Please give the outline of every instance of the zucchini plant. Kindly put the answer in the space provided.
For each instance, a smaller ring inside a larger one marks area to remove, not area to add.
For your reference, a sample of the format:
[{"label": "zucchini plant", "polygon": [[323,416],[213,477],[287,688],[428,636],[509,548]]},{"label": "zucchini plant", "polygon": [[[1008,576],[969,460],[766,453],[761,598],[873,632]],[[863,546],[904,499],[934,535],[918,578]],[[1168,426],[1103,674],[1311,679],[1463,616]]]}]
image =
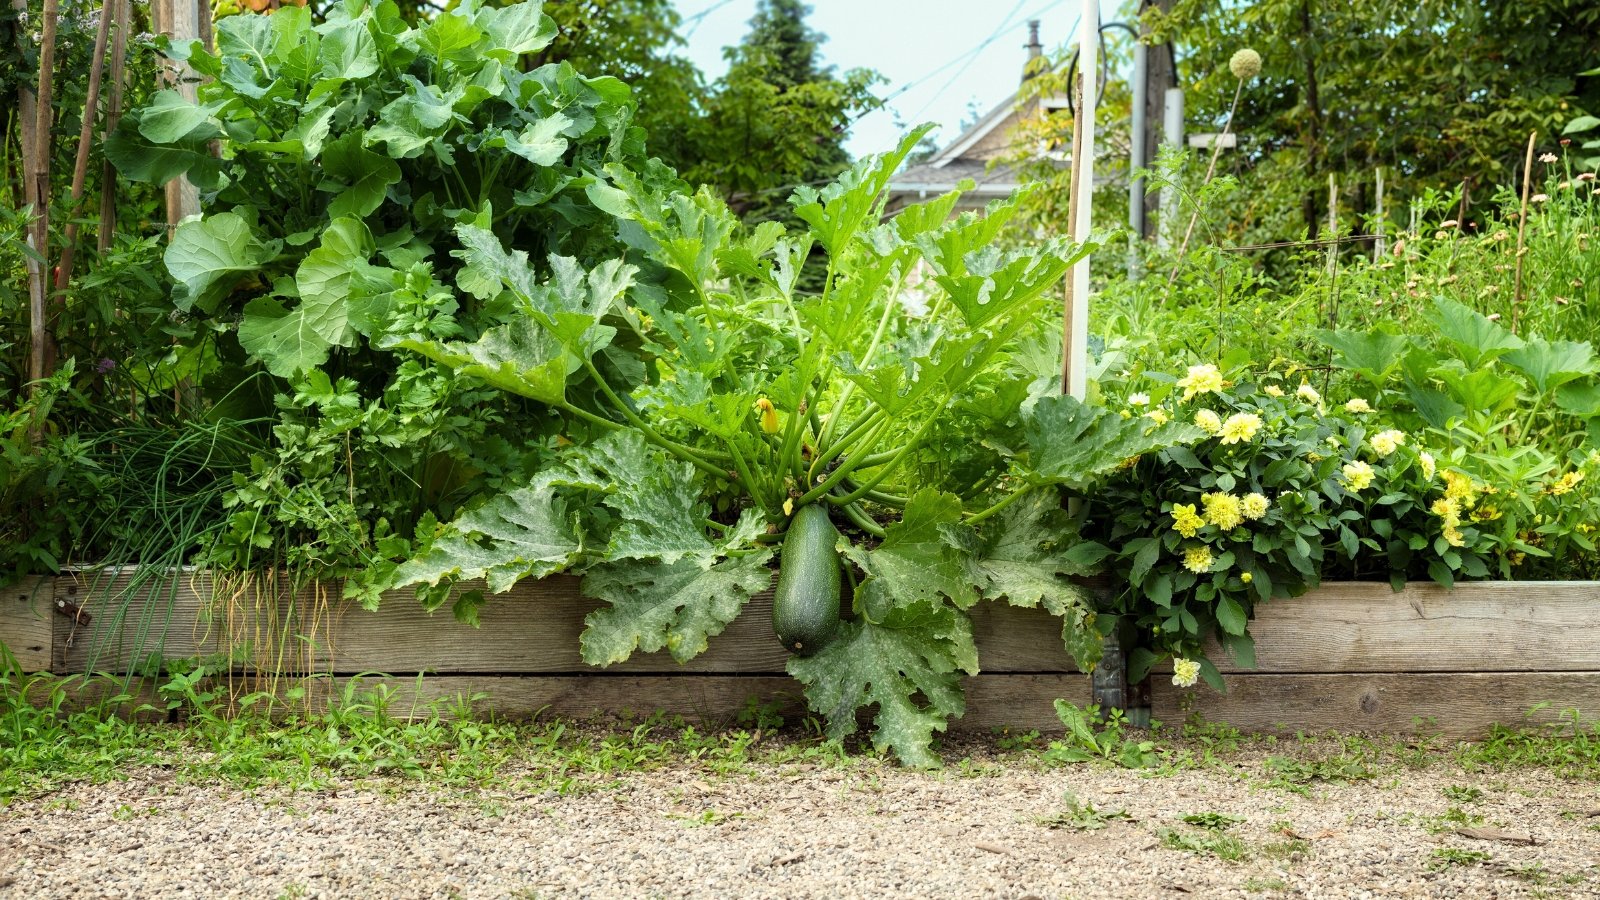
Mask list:
[{"label": "zucchini plant", "polygon": [[[586,270],[567,257],[533,260],[476,222],[457,226],[464,265],[457,286],[501,312],[502,321],[472,342],[437,339],[455,330],[441,320],[386,342],[549,406],[569,427],[560,461],[442,527],[396,573],[396,585],[417,585],[433,603],[456,581],[482,578],[497,592],[525,577],[581,572],[583,592],[606,603],[586,620],[582,656],[601,667],[663,648],[681,662],[696,656],[773,579],[772,564],[782,544],[774,622],[809,701],[837,738],[856,730],[858,708],[875,707],[873,741],[913,765],[932,764],[931,737],[964,709],[960,677],[980,671],[967,611],[981,600],[1043,607],[1062,618],[1065,644],[1086,668],[1098,661],[1100,637],[1087,596],[1069,577],[1093,570],[1100,545],[1074,541],[1061,489],[1085,486],[1130,458],[1199,436],[1193,426],[1122,417],[1059,395],[1049,340],[1056,285],[1083,249],[1058,239],[1010,250],[998,242],[1017,201],[953,217],[958,193],[882,218],[886,183],[924,131],[918,130],[894,152],[863,160],[822,191],[801,187],[791,199],[807,230],[791,233],[773,222],[745,231],[714,195],[651,187],[624,167],[606,167],[585,190],[595,206],[614,216],[625,255]],[[796,275],[815,253],[826,270],[819,294],[796,291]],[[853,586],[841,611],[841,577]]]}]

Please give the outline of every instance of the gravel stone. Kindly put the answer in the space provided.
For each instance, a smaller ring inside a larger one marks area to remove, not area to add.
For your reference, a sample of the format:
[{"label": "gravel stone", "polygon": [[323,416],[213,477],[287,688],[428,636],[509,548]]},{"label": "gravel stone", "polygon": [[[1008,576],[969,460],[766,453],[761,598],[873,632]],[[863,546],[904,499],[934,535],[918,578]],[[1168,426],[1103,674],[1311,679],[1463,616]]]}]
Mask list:
[{"label": "gravel stone", "polygon": [[[1163,774],[1086,766],[1047,769],[1001,756],[936,773],[909,771],[865,759],[844,770],[765,764],[725,779],[689,763],[593,783],[594,789],[566,795],[515,793],[516,772],[502,772],[501,787],[471,792],[400,781],[351,784],[320,793],[185,783],[160,770],[135,770],[122,782],[76,785],[0,809],[0,898],[531,898],[535,897],[788,898],[924,897],[929,898],[1467,898],[1600,897],[1600,788],[1543,773],[1469,774],[1441,761],[1421,770],[1392,765],[1367,782],[1310,784],[1304,795],[1266,784],[1263,751],[1242,751],[1222,766]],[[1163,833],[1226,835],[1243,841],[1246,857],[1238,862],[1167,847]],[[1049,827],[1040,820],[1063,811],[1067,792],[1103,811],[1128,814],[1087,832]],[[1216,812],[1243,820],[1216,830],[1184,824],[1182,816]],[[1445,816],[1454,807],[1492,838],[1459,833]],[[1476,786],[1482,797],[1462,803],[1445,796],[1446,786]],[[1497,831],[1536,843],[1494,839]]]}]

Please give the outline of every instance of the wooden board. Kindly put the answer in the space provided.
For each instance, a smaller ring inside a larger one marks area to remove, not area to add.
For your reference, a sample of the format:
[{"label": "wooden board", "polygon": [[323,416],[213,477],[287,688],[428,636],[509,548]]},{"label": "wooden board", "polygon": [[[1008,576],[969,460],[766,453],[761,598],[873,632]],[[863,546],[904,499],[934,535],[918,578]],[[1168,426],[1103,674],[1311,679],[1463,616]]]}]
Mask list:
[{"label": "wooden board", "polygon": [[[154,654],[177,659],[211,656],[230,648],[235,658],[288,671],[354,674],[363,672],[465,674],[593,672],[581,659],[579,639],[585,616],[602,605],[579,594],[577,578],[561,577],[522,583],[502,595],[491,595],[481,609],[479,628],[458,623],[446,608],[429,615],[408,592],[389,595],[375,613],[338,599],[338,586],[324,586],[320,598],[310,589],[291,597],[250,590],[226,603],[213,594],[234,589],[200,572],[186,572],[135,587],[132,573],[57,579],[56,592],[95,617],[86,629],[61,616],[55,627],[54,672],[119,671]],[[1076,669],[1060,638],[1060,621],[1042,610],[983,603],[972,614],[984,672],[1072,672]],[[677,672],[783,674],[788,655],[771,634],[771,594],[754,596],[743,614],[711,641],[708,651],[681,666],[666,653],[642,654],[604,670],[609,673]],[[300,636],[283,641],[283,625],[292,616],[297,626],[288,633]]]},{"label": "wooden board", "polygon": [[29,576],[18,583],[0,590],[0,645],[14,658],[23,673],[50,670],[53,620],[53,579]]},{"label": "wooden board", "polygon": [[[631,714],[636,718],[660,711],[698,722],[732,723],[751,700],[778,703],[777,711],[784,716],[805,715],[801,684],[786,676],[667,675],[570,675],[566,676],[439,676],[417,679],[363,678],[362,688],[384,684],[393,689],[391,715],[427,714],[430,703],[438,702],[440,714],[448,714],[457,702],[481,696],[473,707],[511,719],[526,719],[534,716],[580,718]],[[982,675],[966,678],[967,712],[950,727],[962,730],[1009,728],[1016,730],[1060,731],[1062,727],[1054,712],[1054,700],[1064,698],[1081,705],[1089,702],[1088,677],[1076,673],[1052,675]],[[348,679],[323,680],[324,691],[343,692]]]},{"label": "wooden board", "polygon": [[[1263,604],[1249,629],[1256,640],[1257,673],[1426,672],[1600,672],[1600,582],[1482,582],[1461,584],[1452,592],[1432,584],[1416,583],[1397,594],[1385,583],[1329,583],[1302,597]],[[1223,672],[1250,672],[1232,662],[1226,653],[1213,645],[1208,654]]]},{"label": "wooden board", "polygon": [[[1494,723],[1513,725],[1554,721],[1563,708],[1578,708],[1587,721],[1600,721],[1600,675],[1600,671],[1559,673],[1383,674],[1256,674],[1224,676],[1227,692],[1220,694],[1202,685],[1189,689],[1174,688],[1169,679],[1152,679],[1152,718],[1174,725],[1182,723],[1192,711],[1209,721],[1224,722],[1248,731],[1363,731],[1394,734],[1435,733],[1451,739],[1480,739]],[[1525,719],[1528,709],[1546,701],[1552,705]]]}]

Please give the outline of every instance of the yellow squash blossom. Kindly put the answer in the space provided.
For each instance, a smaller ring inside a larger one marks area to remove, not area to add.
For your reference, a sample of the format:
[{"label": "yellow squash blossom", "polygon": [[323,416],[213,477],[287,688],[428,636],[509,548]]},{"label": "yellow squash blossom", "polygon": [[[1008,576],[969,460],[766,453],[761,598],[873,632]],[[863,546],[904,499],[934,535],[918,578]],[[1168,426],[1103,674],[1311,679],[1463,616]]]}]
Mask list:
[{"label": "yellow squash blossom", "polygon": [[773,405],[768,399],[763,397],[757,400],[755,405],[759,414],[760,426],[763,432],[769,435],[777,434],[780,429],[780,425],[777,412]]}]

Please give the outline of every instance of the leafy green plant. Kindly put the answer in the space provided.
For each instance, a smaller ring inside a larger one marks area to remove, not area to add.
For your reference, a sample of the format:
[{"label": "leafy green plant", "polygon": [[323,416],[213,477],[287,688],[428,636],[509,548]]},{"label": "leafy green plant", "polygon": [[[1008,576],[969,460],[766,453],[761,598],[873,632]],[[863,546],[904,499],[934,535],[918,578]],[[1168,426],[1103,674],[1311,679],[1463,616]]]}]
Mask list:
[{"label": "leafy green plant", "polygon": [[1111,762],[1129,768],[1141,768],[1154,765],[1157,759],[1155,742],[1124,736],[1128,726],[1122,710],[1113,710],[1102,723],[1098,706],[1079,707],[1065,700],[1056,700],[1055,705],[1056,712],[1066,731],[1062,739],[1052,741],[1043,756],[1045,760],[1056,763],[1077,763],[1099,760]]},{"label": "leafy green plant", "polygon": [[1062,809],[1036,820],[1038,824],[1051,829],[1065,829],[1075,831],[1088,831],[1105,829],[1111,822],[1119,820],[1128,821],[1133,818],[1123,809],[1112,810],[1098,808],[1090,801],[1080,801],[1076,795],[1069,791],[1064,794]]}]

